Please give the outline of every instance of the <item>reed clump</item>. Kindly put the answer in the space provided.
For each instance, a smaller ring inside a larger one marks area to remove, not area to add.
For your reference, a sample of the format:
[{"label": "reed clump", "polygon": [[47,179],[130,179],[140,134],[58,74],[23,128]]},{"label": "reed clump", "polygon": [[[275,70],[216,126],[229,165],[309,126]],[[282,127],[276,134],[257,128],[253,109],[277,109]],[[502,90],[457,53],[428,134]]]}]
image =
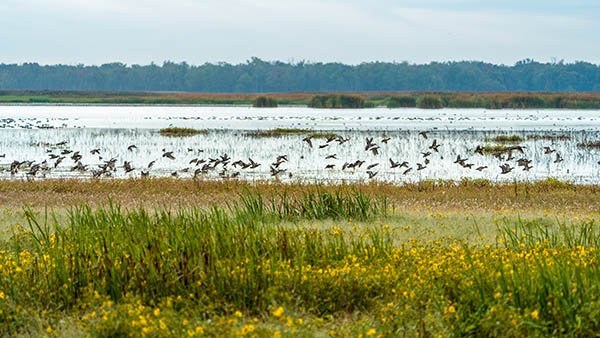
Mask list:
[{"label": "reed clump", "polygon": [[328,95],[317,95],[312,98],[308,106],[314,108],[365,108],[365,100],[361,96],[355,95],[330,94]]},{"label": "reed clump", "polygon": [[273,108],[278,106],[278,104],[277,100],[271,97],[263,96],[257,96],[252,102],[253,107],[262,107]]}]

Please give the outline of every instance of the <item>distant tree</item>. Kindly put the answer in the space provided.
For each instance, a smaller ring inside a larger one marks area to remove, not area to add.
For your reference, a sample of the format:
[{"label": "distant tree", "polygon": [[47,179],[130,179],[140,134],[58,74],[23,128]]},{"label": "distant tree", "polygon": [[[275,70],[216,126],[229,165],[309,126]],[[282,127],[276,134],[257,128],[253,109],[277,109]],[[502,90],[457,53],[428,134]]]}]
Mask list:
[{"label": "distant tree", "polygon": [[196,66],[168,61],[160,65],[152,64],[144,66],[136,65],[129,66],[117,62],[98,66],[40,65],[36,63],[12,64],[0,64],[0,90],[89,90],[180,91],[237,93],[246,92],[258,93],[303,91],[316,92],[364,91],[554,91],[600,91],[600,66],[586,62],[564,63],[540,63],[530,59],[519,61],[513,66],[496,65],[487,63],[466,61],[422,64],[372,62],[355,65],[347,65],[339,63],[316,63],[300,62],[295,64],[276,61],[268,62],[254,57],[244,63],[235,65],[226,63],[206,64]]}]

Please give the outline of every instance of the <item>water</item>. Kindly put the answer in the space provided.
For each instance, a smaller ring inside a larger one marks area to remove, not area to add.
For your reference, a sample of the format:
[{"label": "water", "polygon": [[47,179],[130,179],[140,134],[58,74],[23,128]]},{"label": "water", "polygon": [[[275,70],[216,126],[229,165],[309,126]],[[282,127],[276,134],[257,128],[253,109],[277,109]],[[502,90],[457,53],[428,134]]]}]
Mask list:
[{"label": "water", "polygon": [[[189,163],[195,158],[209,162],[226,154],[231,159],[225,167],[220,163],[215,169],[197,175],[204,178],[221,179],[234,176],[245,180],[272,179],[270,167],[281,154],[288,158],[278,168],[287,170],[277,176],[279,180],[324,181],[331,182],[369,180],[366,166],[377,163],[371,170],[376,181],[411,182],[428,179],[484,178],[496,181],[509,180],[539,180],[550,177],[582,183],[600,183],[600,154],[598,150],[577,147],[579,143],[600,140],[600,111],[447,109],[437,110],[403,109],[325,110],[300,107],[284,107],[273,109],[259,109],[247,107],[155,106],[136,106],[0,105],[0,178],[20,179],[25,178],[88,177],[106,161],[116,158],[116,171],[110,171],[111,177],[139,177],[142,171],[149,171],[150,176],[165,176],[192,177],[204,164]],[[334,132],[349,140],[342,144],[333,140],[323,149],[318,146],[327,144],[325,139],[313,139],[313,148],[303,141],[304,135],[258,138],[251,135],[253,131],[275,128],[296,128]],[[475,154],[474,149],[479,145],[495,145],[484,140],[498,135],[519,135],[526,140],[521,143],[524,153],[513,151],[514,159],[500,160],[492,156]],[[172,138],[159,135],[156,130],[167,126],[188,127],[208,130],[207,134],[181,138]],[[86,166],[86,171],[72,170],[76,162],[69,155],[55,168],[49,154],[60,155],[65,150],[80,151],[82,165]],[[252,170],[232,166],[235,161],[249,162],[249,158],[262,165]],[[404,175],[405,168],[391,169],[390,158],[397,162],[407,161],[413,170]],[[368,136],[380,147],[378,155],[364,149]],[[531,160],[532,169],[525,171],[516,164],[521,157]],[[342,170],[343,163],[365,160],[360,168]],[[458,154],[474,166],[470,170],[454,163]],[[14,160],[34,162],[21,165],[21,169],[11,173],[10,166]],[[562,135],[560,139],[530,139],[534,135]],[[28,176],[29,167],[36,164],[47,169]],[[502,174],[499,166],[506,163],[515,168],[509,174]],[[425,169],[417,170],[418,164],[425,165],[424,152],[431,152]],[[441,144],[438,152],[428,149],[434,139]],[[127,160],[135,170],[127,173],[122,166]],[[173,152],[174,160],[163,157],[163,150]],[[544,155],[544,147],[549,147],[556,152]],[[100,148],[100,155],[89,153],[95,148]],[[151,170],[146,168],[151,161],[156,161]],[[428,130],[427,139],[418,134]],[[557,152],[563,160],[555,163]],[[473,170],[481,166],[489,167],[481,171]],[[136,145],[137,149],[128,150],[128,145]],[[329,164],[335,165],[333,169],[324,169]],[[381,139],[391,137],[386,145]],[[65,140],[65,146],[55,145]],[[335,158],[325,159],[335,153]]]}]

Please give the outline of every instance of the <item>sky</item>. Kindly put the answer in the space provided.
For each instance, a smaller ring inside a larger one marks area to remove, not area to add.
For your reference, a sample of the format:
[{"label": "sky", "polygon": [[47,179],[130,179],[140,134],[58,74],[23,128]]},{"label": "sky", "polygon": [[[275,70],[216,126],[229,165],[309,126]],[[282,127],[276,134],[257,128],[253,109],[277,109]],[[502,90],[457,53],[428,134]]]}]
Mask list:
[{"label": "sky", "polygon": [[350,64],[375,61],[421,63],[440,61],[476,60],[509,65],[527,58],[543,62],[566,61],[587,61],[600,65],[600,0],[325,0],[49,0],[0,0],[0,63],[37,62],[41,64],[100,64],[114,62],[142,65],[170,61],[199,65],[209,62],[243,63],[252,57],[289,62],[340,62]]}]

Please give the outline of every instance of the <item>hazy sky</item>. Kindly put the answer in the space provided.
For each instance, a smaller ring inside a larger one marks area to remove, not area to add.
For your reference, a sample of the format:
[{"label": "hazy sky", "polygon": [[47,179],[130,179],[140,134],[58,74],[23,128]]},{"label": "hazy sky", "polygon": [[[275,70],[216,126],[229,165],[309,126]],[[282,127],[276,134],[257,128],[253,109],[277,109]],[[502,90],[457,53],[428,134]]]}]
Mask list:
[{"label": "hazy sky", "polygon": [[38,62],[44,64],[99,64],[116,61],[133,64],[161,63],[166,60],[196,64],[223,61],[233,63],[243,62],[254,56],[267,60],[298,61],[336,61],[354,64],[367,61],[407,61],[411,63],[427,63],[431,61],[476,60],[508,64],[527,58],[543,61],[560,60],[572,61],[579,60],[600,64],[600,0],[345,0],[46,0],[0,0],[0,63]]}]

